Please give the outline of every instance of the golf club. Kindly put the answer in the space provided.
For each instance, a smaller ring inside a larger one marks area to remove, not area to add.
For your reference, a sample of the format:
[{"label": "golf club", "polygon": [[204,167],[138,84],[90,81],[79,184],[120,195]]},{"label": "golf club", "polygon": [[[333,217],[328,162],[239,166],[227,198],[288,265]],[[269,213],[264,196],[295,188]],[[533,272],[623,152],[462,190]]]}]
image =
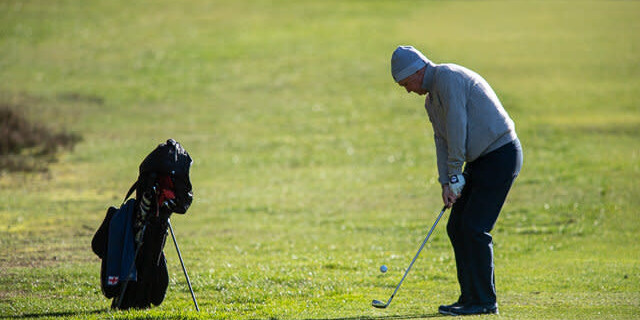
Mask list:
[{"label": "golf club", "polygon": [[385,308],[389,306],[391,302],[410,270],[429,238],[438,223],[445,211],[447,207],[445,205],[441,211],[435,222],[431,228],[415,256],[407,269],[404,274],[401,280],[392,294],[386,303],[378,300],[372,300],[372,306],[376,308]]},{"label": "golf club", "polygon": [[194,303],[195,307],[198,312],[200,311],[198,306],[194,292],[191,285],[189,277],[182,258],[181,255],[172,227],[169,218],[167,221],[175,247],[177,251],[179,259],[181,263],[184,274]]}]

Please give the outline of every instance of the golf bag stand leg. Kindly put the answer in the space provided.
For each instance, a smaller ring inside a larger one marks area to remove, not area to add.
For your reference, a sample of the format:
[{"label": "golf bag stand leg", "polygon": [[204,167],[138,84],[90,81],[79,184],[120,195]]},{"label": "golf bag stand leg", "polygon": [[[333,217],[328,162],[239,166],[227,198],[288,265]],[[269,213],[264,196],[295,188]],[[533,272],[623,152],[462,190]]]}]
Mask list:
[{"label": "golf bag stand leg", "polygon": [[190,292],[196,309],[198,312],[200,311],[198,306],[194,292],[192,288],[188,274],[186,269],[177,243],[176,238],[169,219],[167,219],[167,221],[172,238],[180,261]]}]

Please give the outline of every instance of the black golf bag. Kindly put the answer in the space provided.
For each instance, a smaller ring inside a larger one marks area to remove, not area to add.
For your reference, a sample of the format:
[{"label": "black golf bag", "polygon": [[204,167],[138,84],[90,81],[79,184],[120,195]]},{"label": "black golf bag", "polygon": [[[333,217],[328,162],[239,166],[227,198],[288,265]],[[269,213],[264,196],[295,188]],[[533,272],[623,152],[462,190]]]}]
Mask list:
[{"label": "black golf bag", "polygon": [[[150,153],[140,165],[138,178],[125,197],[125,202],[118,208],[110,207],[104,220],[92,239],[92,250],[102,261],[100,278],[102,291],[107,298],[113,298],[111,307],[115,309],[148,308],[152,305],[160,305],[164,299],[169,281],[166,263],[163,251],[169,224],[169,218],[172,213],[185,214],[192,201],[192,188],[189,177],[189,171],[192,161],[188,153],[174,139],[169,139]],[[135,190],[135,199],[128,199]]]}]

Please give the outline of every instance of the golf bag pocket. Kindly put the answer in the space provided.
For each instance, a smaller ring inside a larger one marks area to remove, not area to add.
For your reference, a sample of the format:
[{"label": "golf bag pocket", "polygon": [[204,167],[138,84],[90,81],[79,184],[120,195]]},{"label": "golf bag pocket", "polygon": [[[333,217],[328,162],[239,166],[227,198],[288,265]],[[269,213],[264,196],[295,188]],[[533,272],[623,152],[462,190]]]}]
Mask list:
[{"label": "golf bag pocket", "polygon": [[102,223],[94,235],[91,244],[93,252],[101,259],[105,258],[107,251],[107,242],[109,225],[112,218],[115,213],[118,209],[112,206],[108,208],[107,213]]},{"label": "golf bag pocket", "polygon": [[133,226],[133,220],[135,200],[131,199],[118,209],[111,207],[108,210],[105,219],[92,240],[92,250],[102,259],[101,270],[101,286],[103,293],[108,299],[117,296],[120,292],[121,283],[130,280],[136,281],[136,269],[134,264],[135,256],[135,248]]}]

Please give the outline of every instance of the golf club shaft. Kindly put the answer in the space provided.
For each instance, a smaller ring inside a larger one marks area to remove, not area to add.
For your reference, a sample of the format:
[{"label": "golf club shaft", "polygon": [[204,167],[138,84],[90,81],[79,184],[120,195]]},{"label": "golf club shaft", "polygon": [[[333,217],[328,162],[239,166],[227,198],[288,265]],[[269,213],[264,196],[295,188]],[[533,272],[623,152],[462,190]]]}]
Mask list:
[{"label": "golf club shaft", "polygon": [[191,285],[189,277],[182,258],[181,255],[173,230],[171,225],[170,220],[167,220],[168,224],[174,244],[177,251],[180,262],[190,291],[195,307],[198,312],[200,311],[196,300],[194,292]]},{"label": "golf club shaft", "polygon": [[429,238],[439,221],[443,215],[447,207],[445,206],[444,206],[441,211],[432,227],[431,228],[428,234],[422,243],[418,251],[407,269],[404,274],[401,280],[392,294],[387,303],[387,305],[389,305],[409,272],[420,253],[423,248],[427,242]]}]

